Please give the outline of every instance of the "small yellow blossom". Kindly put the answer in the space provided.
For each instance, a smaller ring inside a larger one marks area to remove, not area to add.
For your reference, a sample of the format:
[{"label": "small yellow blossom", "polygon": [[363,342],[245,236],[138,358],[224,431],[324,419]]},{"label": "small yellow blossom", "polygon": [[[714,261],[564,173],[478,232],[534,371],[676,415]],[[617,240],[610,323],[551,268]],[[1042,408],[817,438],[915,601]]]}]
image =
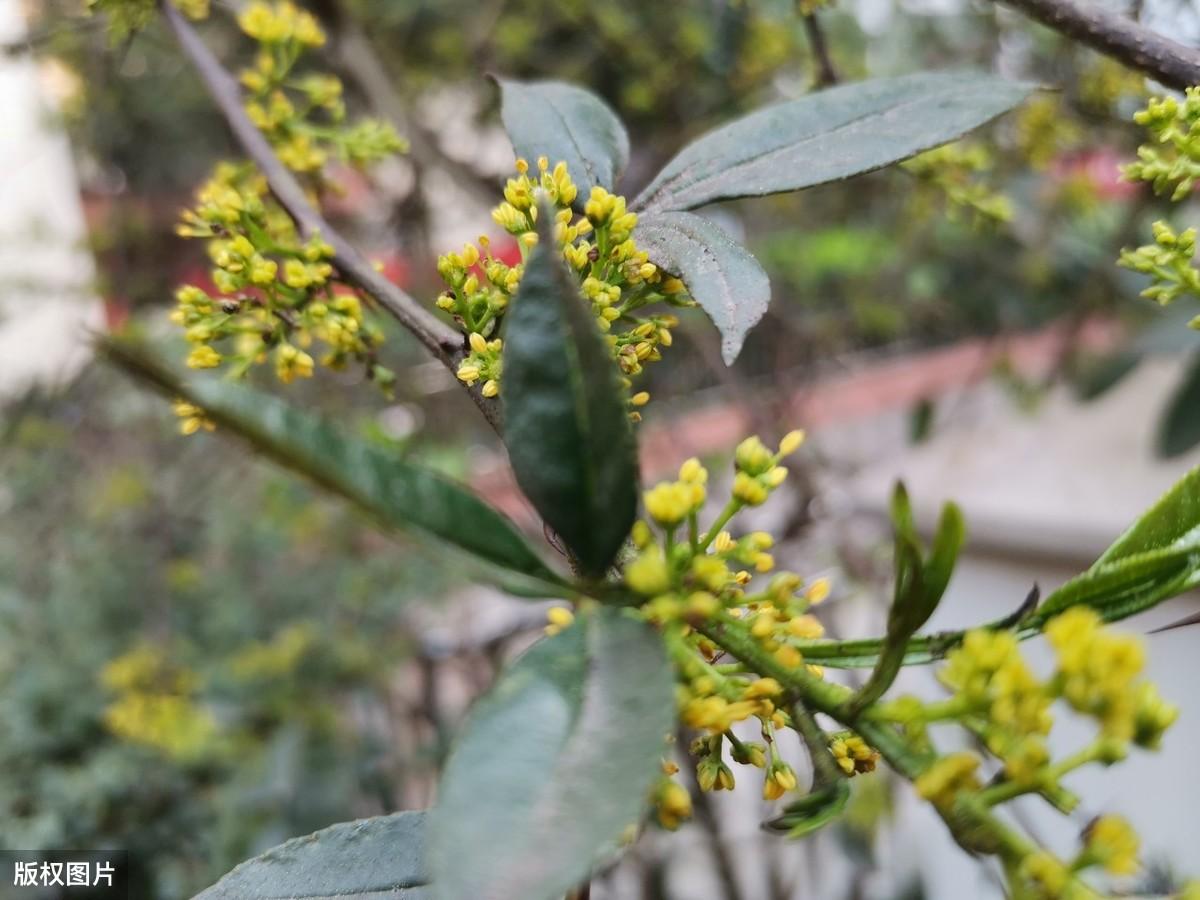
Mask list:
[{"label": "small yellow blossom", "polygon": [[552,606],[547,611],[547,617],[548,623],[545,628],[545,632],[548,636],[552,636],[560,632],[571,625],[574,620],[574,613],[569,608],[561,606]]}]

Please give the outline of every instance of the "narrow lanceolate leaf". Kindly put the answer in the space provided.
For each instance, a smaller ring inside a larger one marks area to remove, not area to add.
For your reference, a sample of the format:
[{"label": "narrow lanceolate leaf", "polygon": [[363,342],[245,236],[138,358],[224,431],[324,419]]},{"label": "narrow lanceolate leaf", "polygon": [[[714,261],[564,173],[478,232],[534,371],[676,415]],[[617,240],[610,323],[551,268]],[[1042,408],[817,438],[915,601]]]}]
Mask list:
[{"label": "narrow lanceolate leaf", "polygon": [[501,117],[517,156],[526,158],[531,164],[539,156],[547,156],[552,167],[558,161],[564,161],[583,198],[597,185],[611,190],[629,159],[629,139],[621,121],[605,102],[587,90],[557,81],[526,82],[497,78],[501,93]]},{"label": "narrow lanceolate leaf", "polygon": [[908,494],[902,483],[896,483],[891,506],[895,543],[895,574],[894,597],[888,616],[887,633],[879,646],[878,659],[872,674],[850,703],[849,709],[855,714],[880,698],[892,684],[908,657],[913,636],[930,618],[940,602],[950,581],[959,552],[965,539],[965,525],[962,514],[955,503],[945,503],[940,517],[929,556],[925,557],[916,529]]},{"label": "narrow lanceolate leaf", "polygon": [[752,254],[713,222],[700,216],[684,212],[659,212],[640,215],[636,233],[638,244],[659,267],[679,277],[687,286],[691,295],[705,311],[721,333],[723,359],[727,365],[732,364],[739,354],[748,331],[760,320],[767,310],[771,294],[768,277]]},{"label": "narrow lanceolate leaf", "polygon": [[430,859],[436,896],[445,900],[486,897],[490,900],[547,900],[559,898],[586,878],[593,867],[613,853],[627,829],[639,821],[674,721],[672,675],[659,636],[651,627],[609,606],[584,613],[565,631],[539,642],[503,674],[494,689],[474,707],[444,771],[431,826]]},{"label": "narrow lanceolate leaf", "polygon": [[1165,494],[1104,552],[1093,568],[1112,562],[1124,557],[1159,549],[1185,545],[1200,545],[1200,466],[1191,470]]},{"label": "narrow lanceolate leaf", "polygon": [[1107,621],[1117,621],[1148,609],[1197,585],[1200,581],[1200,547],[1184,545],[1133,554],[1094,566],[1086,572],[1069,581],[1051,594],[1036,612],[1021,623],[1022,631],[1036,631],[1054,616],[1072,606],[1085,605],[1095,609]]},{"label": "narrow lanceolate leaf", "polygon": [[425,853],[425,812],[414,811],[344,823],[289,841],[239,865],[218,882],[192,900],[353,900],[430,900]]},{"label": "narrow lanceolate leaf", "polygon": [[691,209],[720,200],[790,191],[845,178],[888,165],[957,138],[1019,104],[1036,86],[978,73],[950,72],[919,74],[847,84],[759,110],[707,134],[683,149],[635,200],[634,209],[652,211]]},{"label": "narrow lanceolate leaf", "polygon": [[116,365],[174,398],[182,398],[199,407],[222,430],[237,434],[266,456],[356,504],[385,526],[420,532],[468,552],[500,571],[518,576],[501,575],[499,580],[513,590],[538,596],[561,596],[564,582],[541,561],[510,520],[463,487],[432,470],[411,463],[382,448],[351,437],[318,416],[301,411],[274,397],[222,379],[182,376],[131,342],[108,339],[100,345],[101,352]]},{"label": "narrow lanceolate leaf", "polygon": [[624,541],[636,515],[638,474],[635,444],[617,368],[574,278],[567,272],[552,235],[553,211],[543,204],[539,217],[539,242],[530,257],[506,318],[503,358],[504,384],[504,435],[516,481],[550,527],[564,540],[585,575],[602,575]]},{"label": "narrow lanceolate leaf", "polygon": [[1160,421],[1157,439],[1157,450],[1160,456],[1168,458],[1180,455],[1200,444],[1200,353],[1196,353],[1172,394]]}]

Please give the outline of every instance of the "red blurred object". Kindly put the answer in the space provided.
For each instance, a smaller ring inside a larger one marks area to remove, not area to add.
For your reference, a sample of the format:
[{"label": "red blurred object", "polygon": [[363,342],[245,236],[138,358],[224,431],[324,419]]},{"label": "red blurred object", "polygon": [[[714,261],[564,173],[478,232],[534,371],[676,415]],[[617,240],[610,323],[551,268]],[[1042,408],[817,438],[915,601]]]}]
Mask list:
[{"label": "red blurred object", "polygon": [[1055,161],[1051,171],[1058,180],[1083,178],[1100,198],[1107,200],[1125,200],[1138,193],[1141,188],[1138,184],[1124,180],[1121,176],[1121,166],[1129,160],[1126,156],[1109,147],[1094,149],[1062,157]]}]

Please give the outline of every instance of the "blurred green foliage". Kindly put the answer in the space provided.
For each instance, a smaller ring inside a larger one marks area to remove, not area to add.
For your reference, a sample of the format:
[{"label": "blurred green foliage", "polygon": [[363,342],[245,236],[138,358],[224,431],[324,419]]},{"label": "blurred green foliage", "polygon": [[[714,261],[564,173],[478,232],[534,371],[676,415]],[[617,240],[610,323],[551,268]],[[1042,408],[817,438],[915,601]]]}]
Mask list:
[{"label": "blurred green foliage", "polygon": [[409,727],[391,681],[412,647],[400,615],[409,602],[448,591],[445,573],[420,554],[380,538],[342,505],[319,497],[226,439],[205,435],[183,440],[167,407],[106,371],[92,370],[60,398],[30,396],[9,410],[0,428],[0,791],[0,845],[16,848],[125,848],[137,867],[138,897],[187,897],[247,856],[288,837],[337,821],[397,808],[407,769],[429,761],[404,757],[394,734]]}]

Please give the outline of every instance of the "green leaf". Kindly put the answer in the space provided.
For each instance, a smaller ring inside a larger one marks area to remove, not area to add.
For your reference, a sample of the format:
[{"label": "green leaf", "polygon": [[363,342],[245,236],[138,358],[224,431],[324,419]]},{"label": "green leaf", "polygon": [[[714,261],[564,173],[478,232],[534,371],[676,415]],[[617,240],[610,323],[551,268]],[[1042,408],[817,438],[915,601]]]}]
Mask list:
[{"label": "green leaf", "polygon": [[1200,543],[1200,466],[1191,470],[1165,494],[1108,548],[1092,567],[1095,568],[1123,557],[1178,545]]},{"label": "green leaf", "polygon": [[680,278],[687,286],[692,296],[707,313],[722,335],[722,355],[726,365],[731,365],[739,354],[747,333],[767,311],[771,294],[768,277],[753,255],[717,225],[706,218],[685,212],[646,213],[639,217],[636,234],[638,244],[655,264]]},{"label": "green leaf", "polygon": [[798,839],[809,836],[842,815],[850,796],[850,788],[847,780],[842,778],[811,791],[786,807],[781,815],[764,823],[769,830],[786,833],[789,838]]},{"label": "green leaf", "polygon": [[430,900],[431,895],[425,862],[425,812],[413,811],[343,823],[289,841],[237,866],[216,884],[196,896],[193,900],[378,900]]},{"label": "green leaf", "polygon": [[503,355],[504,387],[504,436],[517,482],[543,518],[567,544],[584,574],[602,575],[627,537],[636,514],[638,474],[636,447],[616,366],[573,276],[566,269],[552,235],[553,211],[543,204],[538,220],[539,241],[530,257],[506,318]]},{"label": "green leaf", "polygon": [[1052,617],[1072,606],[1086,605],[1100,612],[1106,621],[1116,621],[1145,610],[1200,583],[1200,546],[1183,544],[1176,546],[1121,556],[1111,561],[1097,564],[1084,573],[1069,581],[1047,597],[1035,614],[1024,620],[1021,627],[1022,632],[1035,633]]},{"label": "green leaf", "polygon": [[1173,391],[1160,421],[1157,439],[1157,451],[1160,456],[1169,458],[1180,455],[1200,444],[1200,353],[1195,353],[1192,358],[1190,365]]},{"label": "green leaf", "polygon": [[1033,84],[1011,82],[993,75],[964,72],[925,73],[846,84],[756,111],[707,134],[684,148],[654,179],[635,201],[632,208],[653,211],[690,209],[720,200],[790,191],[845,178],[889,165],[957,138],[1021,103],[1035,88]]},{"label": "green leaf", "polygon": [[627,828],[639,821],[674,722],[673,679],[659,635],[648,625],[608,606],[586,611],[565,631],[539,642],[506,671],[492,691],[475,705],[444,770],[431,828],[430,859],[437,895],[448,900],[485,897],[489,900],[556,900],[587,877],[593,866],[612,853]]},{"label": "green leaf", "polygon": [[[965,520],[959,507],[952,501],[944,505],[932,545],[930,554],[924,565],[924,575],[926,602],[929,607],[925,620],[931,615],[943,596],[951,578],[960,551],[966,537]],[[924,625],[924,620],[917,627]]]},{"label": "green leaf", "polygon": [[117,366],[175,398],[183,398],[202,409],[220,428],[243,437],[264,455],[354,503],[386,527],[416,531],[448,543],[518,578],[505,574],[499,580],[514,591],[539,596],[563,596],[565,583],[543,563],[510,520],[473,494],[435,471],[410,463],[384,449],[346,435],[320,417],[296,409],[279,399],[226,380],[178,374],[144,349],[128,341],[109,338],[98,345],[102,353]]},{"label": "green leaf", "polygon": [[501,91],[501,117],[517,156],[525,158],[532,165],[538,156],[547,155],[551,166],[564,160],[581,198],[586,199],[592,187],[598,185],[611,190],[629,160],[629,139],[621,121],[605,102],[589,91],[569,84],[555,81],[526,82],[496,78]]}]

